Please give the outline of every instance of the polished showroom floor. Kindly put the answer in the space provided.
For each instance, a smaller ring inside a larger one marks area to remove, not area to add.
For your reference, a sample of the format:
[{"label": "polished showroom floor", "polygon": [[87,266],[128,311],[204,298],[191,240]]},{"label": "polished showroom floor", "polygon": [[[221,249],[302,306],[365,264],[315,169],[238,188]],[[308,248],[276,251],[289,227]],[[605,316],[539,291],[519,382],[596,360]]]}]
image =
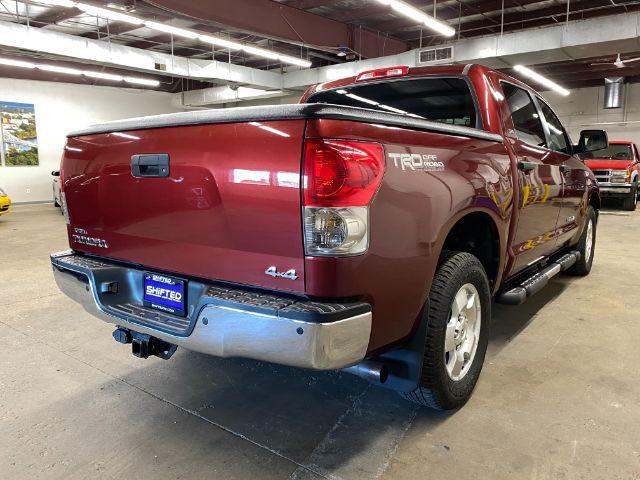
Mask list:
[{"label": "polished showroom floor", "polygon": [[4,350],[0,360],[0,477],[8,479],[289,479],[445,479],[515,479],[640,478],[640,369],[638,365],[640,334],[640,260],[640,211],[629,213],[610,208],[601,215],[594,269],[587,278],[560,277],[522,307],[495,306],[489,351],[479,386],[467,406],[453,415],[420,410],[391,393],[346,374],[303,371],[253,361],[217,359],[181,350],[168,362],[156,358],[140,360],[111,338],[112,326],[91,317],[55,288],[47,254],[67,248],[64,219],[52,205],[18,206],[0,221],[0,336]]}]

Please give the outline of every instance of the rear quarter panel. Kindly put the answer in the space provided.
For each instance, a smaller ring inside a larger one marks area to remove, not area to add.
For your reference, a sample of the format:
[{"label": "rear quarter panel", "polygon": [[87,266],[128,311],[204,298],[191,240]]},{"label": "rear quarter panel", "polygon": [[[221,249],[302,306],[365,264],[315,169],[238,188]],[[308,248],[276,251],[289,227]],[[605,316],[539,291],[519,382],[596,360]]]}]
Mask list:
[{"label": "rear quarter panel", "polygon": [[[324,297],[345,297],[360,296],[372,303],[374,312],[370,354],[374,353],[404,339],[411,334],[427,296],[443,244],[451,227],[466,214],[479,211],[487,213],[495,222],[502,246],[507,241],[513,206],[513,185],[509,157],[503,144],[498,142],[354,122],[317,120],[308,124],[306,136],[369,140],[381,142],[385,149],[386,171],[380,188],[372,203],[370,213],[370,247],[365,255],[341,259],[305,257],[306,290],[308,294]],[[444,165],[443,169],[428,171],[395,164],[393,153],[435,155]]]}]

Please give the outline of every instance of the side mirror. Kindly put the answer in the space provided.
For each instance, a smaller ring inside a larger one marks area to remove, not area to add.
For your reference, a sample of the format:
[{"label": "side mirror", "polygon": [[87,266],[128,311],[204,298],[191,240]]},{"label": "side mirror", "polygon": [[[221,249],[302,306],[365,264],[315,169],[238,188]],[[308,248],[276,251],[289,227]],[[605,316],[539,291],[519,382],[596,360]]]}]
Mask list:
[{"label": "side mirror", "polygon": [[576,153],[583,153],[590,152],[607,148],[609,144],[607,132],[603,130],[584,130],[580,132],[580,139],[578,144],[575,148]]},{"label": "side mirror", "polygon": [[59,177],[60,175],[60,171],[53,171],[52,170],[51,175],[55,177]]}]

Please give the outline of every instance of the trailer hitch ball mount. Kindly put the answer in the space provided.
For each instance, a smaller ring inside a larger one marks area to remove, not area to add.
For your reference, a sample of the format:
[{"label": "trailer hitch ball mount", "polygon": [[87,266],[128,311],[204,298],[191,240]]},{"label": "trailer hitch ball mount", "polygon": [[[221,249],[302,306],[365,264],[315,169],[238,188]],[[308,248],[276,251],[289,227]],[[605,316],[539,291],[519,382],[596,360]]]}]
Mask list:
[{"label": "trailer hitch ball mount", "polygon": [[132,344],[132,354],[139,358],[147,358],[150,356],[155,356],[167,360],[175,353],[177,346],[146,334],[143,334],[119,327],[112,334],[113,338],[120,344]]}]

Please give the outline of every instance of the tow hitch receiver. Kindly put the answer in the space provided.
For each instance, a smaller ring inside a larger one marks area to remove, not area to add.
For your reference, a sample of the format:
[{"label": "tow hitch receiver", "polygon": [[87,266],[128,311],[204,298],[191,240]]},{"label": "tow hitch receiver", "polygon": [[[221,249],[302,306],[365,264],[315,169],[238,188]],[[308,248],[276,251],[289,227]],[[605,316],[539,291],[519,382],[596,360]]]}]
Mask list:
[{"label": "tow hitch receiver", "polygon": [[132,343],[132,354],[139,358],[147,358],[152,355],[167,360],[175,353],[177,346],[146,334],[142,334],[119,327],[112,334],[115,340],[120,343],[125,344]]}]

